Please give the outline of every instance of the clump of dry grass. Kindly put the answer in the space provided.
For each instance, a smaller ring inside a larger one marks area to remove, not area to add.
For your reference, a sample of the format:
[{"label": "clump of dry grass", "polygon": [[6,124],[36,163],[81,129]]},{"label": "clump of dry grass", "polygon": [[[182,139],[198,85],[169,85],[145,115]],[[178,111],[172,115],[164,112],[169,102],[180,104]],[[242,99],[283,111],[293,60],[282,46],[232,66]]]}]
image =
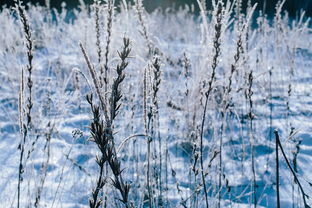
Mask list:
[{"label": "clump of dry grass", "polygon": [[[87,100],[91,107],[93,118],[90,126],[91,134],[91,141],[96,143],[102,155],[96,157],[96,161],[100,169],[99,174],[97,181],[96,187],[92,190],[92,197],[89,201],[90,208],[97,208],[101,206],[102,202],[99,198],[100,190],[105,186],[106,180],[104,177],[104,164],[107,163],[112,171],[114,177],[112,180],[112,184],[119,192],[121,196],[120,201],[126,206],[124,207],[129,207],[129,196],[130,184],[124,181],[122,174],[121,164],[120,164],[115,147],[113,128],[113,122],[118,114],[121,105],[120,100],[122,96],[120,86],[123,81],[125,77],[124,71],[128,65],[127,59],[128,59],[131,51],[130,46],[130,42],[128,38],[124,38],[123,43],[123,48],[121,52],[117,52],[121,61],[116,68],[117,78],[115,78],[112,84],[111,89],[111,95],[109,101],[109,115],[106,115],[107,120],[103,121],[100,112],[100,108],[94,104],[92,95],[87,96]],[[91,67],[90,71],[94,71]],[[97,84],[97,81],[93,82]],[[86,55],[84,51],[85,57]],[[87,65],[91,66],[90,64]]]}]

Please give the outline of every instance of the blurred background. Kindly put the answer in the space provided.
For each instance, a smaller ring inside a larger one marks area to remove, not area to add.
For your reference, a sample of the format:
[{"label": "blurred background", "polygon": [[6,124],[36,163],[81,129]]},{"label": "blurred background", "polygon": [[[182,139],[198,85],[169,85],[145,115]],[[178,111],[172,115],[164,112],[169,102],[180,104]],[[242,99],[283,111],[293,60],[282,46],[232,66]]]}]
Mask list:
[{"label": "blurred background", "polygon": [[[187,4],[189,5],[193,4],[195,6],[195,10],[198,11],[196,0],[143,0],[145,8],[150,12],[154,10],[155,8],[160,7],[165,8],[172,7],[176,7],[183,6]],[[302,9],[306,11],[308,16],[312,16],[312,0],[287,0],[283,9],[287,10],[292,17],[296,17]],[[265,10],[268,15],[272,15],[274,13],[276,2],[277,4],[278,0],[251,0],[251,4],[258,3],[258,9],[263,9],[265,6]],[[67,8],[76,8],[79,4],[79,0],[50,0],[51,7],[60,8],[62,2],[65,2]],[[3,5],[12,6],[15,0],[0,0],[0,5],[3,6]],[[25,3],[32,2],[30,3],[44,5],[45,0],[24,0]],[[211,9],[211,0],[207,0],[207,9]],[[89,4],[93,3],[93,0],[84,0],[85,3]],[[243,0],[243,3],[246,7],[248,0]],[[121,0],[116,0],[117,5]],[[128,2],[130,0],[125,0]]]}]

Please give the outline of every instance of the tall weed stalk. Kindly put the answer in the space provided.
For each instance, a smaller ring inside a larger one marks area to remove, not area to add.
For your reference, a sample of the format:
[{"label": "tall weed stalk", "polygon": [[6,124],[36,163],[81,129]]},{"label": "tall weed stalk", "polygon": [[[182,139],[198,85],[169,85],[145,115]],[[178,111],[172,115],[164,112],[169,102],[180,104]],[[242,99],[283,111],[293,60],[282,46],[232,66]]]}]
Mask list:
[{"label": "tall weed stalk", "polygon": [[[24,106],[24,100],[21,100],[19,102],[21,106],[20,109],[20,126],[22,137],[21,141],[18,147],[20,151],[19,166],[18,182],[17,193],[17,207],[20,208],[21,188],[21,184],[23,180],[23,174],[25,170],[24,155],[26,142],[29,135],[29,131],[31,130],[32,124],[32,106],[33,108],[32,94],[33,80],[32,82],[33,58],[33,45],[32,34],[29,23],[26,13],[25,9],[22,7],[21,2],[18,2],[17,7],[18,12],[22,25],[26,43],[27,64],[26,69],[28,73],[26,85],[27,85],[28,93],[25,92],[24,86],[24,78],[23,76],[20,88],[21,90],[20,95],[20,99],[22,99],[27,96],[26,106]],[[24,107],[26,107],[26,123],[24,120]],[[22,77],[24,74],[22,71]],[[21,70],[24,71],[24,69]]]}]

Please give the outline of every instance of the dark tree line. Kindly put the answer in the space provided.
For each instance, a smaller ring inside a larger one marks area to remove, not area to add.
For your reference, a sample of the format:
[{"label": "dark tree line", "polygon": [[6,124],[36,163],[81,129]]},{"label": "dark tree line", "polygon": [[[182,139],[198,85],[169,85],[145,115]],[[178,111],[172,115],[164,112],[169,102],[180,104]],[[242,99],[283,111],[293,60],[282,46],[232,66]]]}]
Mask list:
[{"label": "dark tree line", "polygon": [[[292,17],[296,17],[301,10],[305,10],[308,16],[312,16],[312,0],[286,0],[284,7],[285,11],[286,9]],[[159,6],[166,7],[174,4],[174,5],[178,6],[186,4],[193,4],[197,5],[196,0],[144,0],[145,7],[150,11]],[[275,6],[278,0],[251,0],[251,4],[258,3],[258,9],[265,10],[268,15],[273,15],[275,10]],[[77,6],[79,2],[78,0],[52,0],[51,3],[51,7],[60,8],[62,2],[66,2],[66,8],[73,8]],[[5,5],[10,6],[14,5],[14,0],[1,0],[0,3],[1,6]],[[25,3],[30,2],[34,4],[44,5],[45,0],[24,0]],[[207,3],[207,9],[211,8],[211,1],[209,0]],[[246,7],[248,0],[243,0],[243,7]],[[93,3],[93,0],[85,0],[86,3]],[[120,0],[116,0],[117,4]]]}]

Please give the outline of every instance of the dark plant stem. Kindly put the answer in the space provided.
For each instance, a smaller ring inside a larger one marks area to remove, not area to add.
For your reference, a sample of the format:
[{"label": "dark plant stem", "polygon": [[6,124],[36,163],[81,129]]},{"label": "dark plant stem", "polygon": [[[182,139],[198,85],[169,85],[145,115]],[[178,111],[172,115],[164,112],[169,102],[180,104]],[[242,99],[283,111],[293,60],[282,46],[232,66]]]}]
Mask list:
[{"label": "dark plant stem", "polygon": [[160,129],[159,112],[158,97],[158,93],[160,88],[161,80],[160,60],[156,55],[153,60],[152,64],[153,72],[153,81],[152,85],[153,93],[152,99],[154,111],[153,109],[153,119],[155,122],[156,129],[157,133],[158,134],[154,136],[158,138],[159,156],[159,168],[158,172],[159,184],[159,202],[162,203],[162,142],[160,134]]},{"label": "dark plant stem", "polygon": [[296,174],[294,170],[291,166],[289,161],[285,153],[281,143],[280,140],[279,135],[277,130],[274,131],[277,143],[279,147],[280,148],[285,161],[293,176],[295,181],[298,185],[301,192],[305,208],[309,208],[311,207],[307,204],[306,200],[306,196],[307,198],[308,196],[305,192]]},{"label": "dark plant stem", "polygon": [[280,201],[279,186],[279,161],[278,146],[278,133],[279,132],[275,131],[276,139],[275,143],[276,145],[275,144],[276,148],[275,146],[276,150],[275,148],[276,154],[276,187],[277,203],[277,208],[280,208]]},{"label": "dark plant stem", "polygon": [[[149,92],[147,80],[147,76],[149,71],[149,67],[146,67],[144,70],[143,81],[143,99],[144,123],[145,135],[149,135],[151,130],[150,125],[151,120],[152,116],[152,111],[150,107],[148,110],[148,102],[147,97]],[[147,136],[146,141],[147,139],[147,161],[146,180],[147,191],[148,193],[149,207],[153,207],[152,192],[150,181],[150,177],[151,151],[151,146],[152,138],[151,136]]]},{"label": "dark plant stem", "polygon": [[248,117],[249,119],[250,139],[251,158],[251,162],[252,176],[253,177],[252,182],[253,199],[254,207],[256,208],[257,204],[257,199],[256,192],[257,194],[256,186],[257,188],[256,179],[255,161],[254,150],[254,144],[253,127],[253,117],[254,119],[253,110],[253,102],[252,97],[253,93],[252,89],[253,83],[253,72],[252,69],[248,75],[247,85],[248,87],[246,91],[246,98],[248,99],[249,109]]},{"label": "dark plant stem", "polygon": [[200,136],[200,156],[201,174],[202,181],[204,188],[205,198],[206,206],[207,208],[209,207],[208,198],[208,193],[205,180],[204,166],[203,163],[203,130],[204,128],[206,115],[208,103],[210,92],[212,90],[209,90],[206,95],[206,98],[205,103],[203,116],[202,120]]},{"label": "dark plant stem", "polygon": [[47,126],[48,130],[48,131],[46,134],[46,143],[44,149],[46,149],[47,153],[47,157],[46,161],[42,164],[42,177],[40,180],[40,185],[37,190],[36,197],[34,205],[35,208],[40,207],[39,204],[40,204],[41,196],[48,173],[48,166],[50,161],[51,151],[51,139],[54,127],[54,125],[49,122]]},{"label": "dark plant stem", "polygon": [[[209,207],[208,196],[208,192],[207,190],[205,177],[203,159],[203,134],[205,123],[206,116],[208,105],[209,98],[213,88],[213,84],[215,80],[216,70],[218,62],[218,59],[220,55],[221,35],[222,23],[222,2],[219,1],[217,7],[217,11],[215,15],[216,20],[214,42],[213,41],[214,47],[214,53],[212,65],[212,73],[210,79],[208,83],[208,88],[205,94],[205,99],[204,110],[201,124],[200,135],[200,158],[201,174],[202,182],[204,189],[206,207],[208,208]],[[221,184],[218,185],[221,186]]]}]

